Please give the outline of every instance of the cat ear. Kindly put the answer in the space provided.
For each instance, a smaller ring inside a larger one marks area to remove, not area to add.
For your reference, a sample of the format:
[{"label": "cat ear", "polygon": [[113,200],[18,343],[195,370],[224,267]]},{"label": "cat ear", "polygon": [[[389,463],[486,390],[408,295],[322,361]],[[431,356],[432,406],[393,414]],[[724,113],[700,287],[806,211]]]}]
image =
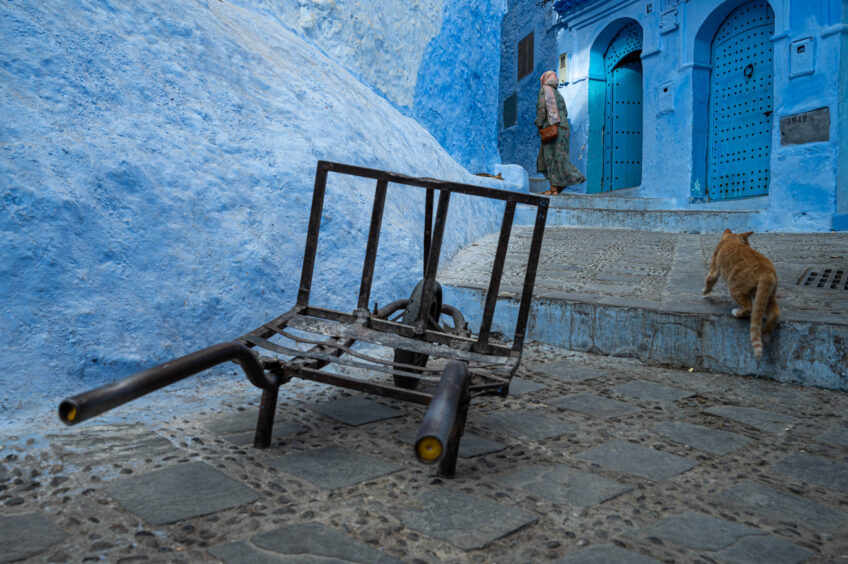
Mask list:
[{"label": "cat ear", "polygon": [[754,232],[752,231],[748,231],[750,232],[741,233],[740,236],[741,237],[747,241],[747,240]]},{"label": "cat ear", "polygon": [[728,228],[726,228],[723,233],[723,235],[730,234],[733,232]]}]

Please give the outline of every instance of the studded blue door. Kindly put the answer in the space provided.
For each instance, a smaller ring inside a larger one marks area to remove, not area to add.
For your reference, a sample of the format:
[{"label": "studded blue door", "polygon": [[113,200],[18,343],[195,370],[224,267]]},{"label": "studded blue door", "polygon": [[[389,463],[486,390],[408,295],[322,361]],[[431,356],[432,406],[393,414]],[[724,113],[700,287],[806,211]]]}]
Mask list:
[{"label": "studded blue door", "polygon": [[607,191],[637,186],[641,183],[642,155],[642,67],[640,58],[642,43],[642,28],[634,22],[621,29],[613,39],[604,57],[606,80],[603,177],[601,184],[602,191]]},{"label": "studded blue door", "polygon": [[739,7],[722,23],[714,38],[712,46],[712,69],[710,81],[709,126],[709,139],[707,161],[708,194],[713,201],[764,195],[768,194],[772,127],[773,93],[773,45],[770,39],[774,29],[774,14],[766,0],[755,0]]}]

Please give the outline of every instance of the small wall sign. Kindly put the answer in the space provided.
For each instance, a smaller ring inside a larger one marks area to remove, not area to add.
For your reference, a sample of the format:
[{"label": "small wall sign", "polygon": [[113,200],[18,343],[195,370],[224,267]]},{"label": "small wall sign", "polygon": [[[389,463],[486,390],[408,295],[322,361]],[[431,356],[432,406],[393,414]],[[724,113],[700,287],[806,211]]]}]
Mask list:
[{"label": "small wall sign", "polygon": [[829,141],[830,121],[829,107],[825,107],[795,115],[785,116],[780,119],[780,134],[782,146],[815,142],[824,142]]}]

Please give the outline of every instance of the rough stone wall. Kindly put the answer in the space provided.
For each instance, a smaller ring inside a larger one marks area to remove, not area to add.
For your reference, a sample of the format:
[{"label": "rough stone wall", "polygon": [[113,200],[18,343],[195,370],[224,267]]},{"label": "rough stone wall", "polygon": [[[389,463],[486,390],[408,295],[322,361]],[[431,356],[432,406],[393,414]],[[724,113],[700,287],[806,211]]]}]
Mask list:
[{"label": "rough stone wall", "polygon": [[473,172],[492,172],[495,164],[500,163],[494,108],[496,104],[500,22],[504,11],[503,0],[388,0],[379,2],[315,0],[290,0],[283,2],[237,0],[245,6],[266,13],[320,48],[332,59],[342,65],[393,103],[400,111],[421,123],[457,161]]},{"label": "rough stone wall", "polygon": [[[4,211],[0,216],[0,302],[4,321],[0,325],[0,412],[9,413],[83,389],[241,334],[292,307],[298,285],[316,161],[321,158],[417,175],[495,184],[469,175],[424,128],[268,12],[226,2],[185,0],[151,4],[80,0],[76,2],[5,2],[0,5],[0,195]],[[314,284],[317,304],[352,310],[359,284],[374,183],[342,181],[331,175]],[[423,196],[390,189],[372,299],[382,303],[407,296],[420,275]],[[447,260],[461,244],[494,229],[495,209],[468,198],[453,198],[443,257]]]},{"label": "rough stone wall", "polygon": [[502,162],[498,150],[496,113],[498,90],[498,69],[500,57],[500,23],[504,8],[499,0],[455,0],[446,3],[441,31],[428,45],[418,75],[413,116],[426,127],[455,158],[473,172],[493,172],[495,164]]}]

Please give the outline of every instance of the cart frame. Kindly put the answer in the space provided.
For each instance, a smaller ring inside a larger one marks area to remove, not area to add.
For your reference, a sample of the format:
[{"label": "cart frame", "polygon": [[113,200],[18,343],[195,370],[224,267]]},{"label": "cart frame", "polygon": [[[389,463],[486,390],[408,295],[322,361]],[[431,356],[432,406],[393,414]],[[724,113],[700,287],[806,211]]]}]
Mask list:
[{"label": "cart frame", "polygon": [[[549,201],[540,196],[429,178],[418,178],[386,171],[318,160],[297,302],[289,311],[231,342],[215,345],[63,401],[59,408],[60,419],[71,425],[223,362],[239,362],[251,383],[263,389],[254,441],[255,448],[269,447],[280,386],[294,377],[428,406],[414,450],[421,462],[440,462],[439,474],[452,477],[470,398],[480,395],[506,396],[521,359]],[[376,184],[356,310],[350,313],[313,306],[310,301],[327,181],[329,173],[376,180]],[[505,201],[505,207],[479,331],[475,338],[463,333],[465,319],[457,309],[440,303],[440,289],[436,280],[450,200],[454,193]],[[369,312],[369,305],[388,185],[425,189],[425,223],[423,245],[424,276],[415,303],[415,316],[402,322],[389,319],[392,314],[411,307],[412,299],[398,300]],[[492,325],[516,208],[519,204],[537,207],[512,346],[492,341]],[[359,340],[424,357],[424,364],[384,360],[350,348]],[[331,363],[393,375],[395,384],[357,378],[324,370]],[[453,317],[453,327],[438,327],[428,315],[435,300],[439,302],[436,318],[444,314]],[[275,336],[312,346],[306,350],[272,341]],[[439,382],[434,392],[415,389],[419,381]],[[447,360],[446,367],[427,368],[427,357]],[[434,218],[433,209],[436,191],[439,195]]]}]

